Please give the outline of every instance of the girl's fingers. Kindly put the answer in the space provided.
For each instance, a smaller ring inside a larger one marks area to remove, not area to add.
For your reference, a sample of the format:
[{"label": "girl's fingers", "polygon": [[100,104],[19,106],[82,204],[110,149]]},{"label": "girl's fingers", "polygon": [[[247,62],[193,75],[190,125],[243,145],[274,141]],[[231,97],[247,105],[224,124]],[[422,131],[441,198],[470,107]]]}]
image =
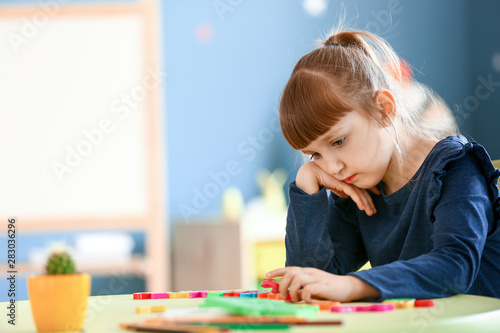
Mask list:
[{"label": "girl's fingers", "polygon": [[311,303],[312,301],[312,284],[305,286],[301,291],[301,299],[305,301],[307,303]]},{"label": "girl's fingers", "polygon": [[366,195],[372,208],[372,214],[376,214],[377,210],[376,211],[375,202],[374,204],[373,200],[368,192],[368,191],[365,190]]},{"label": "girl's fingers", "polygon": [[[292,282],[290,285],[290,290],[289,288],[288,294],[290,295],[292,302],[297,302],[301,300],[299,293],[300,289],[302,286],[302,284],[300,278],[296,277]],[[282,298],[285,299],[287,295],[283,295],[282,293]]]},{"label": "girl's fingers", "polygon": [[371,215],[375,214],[376,212],[376,208],[372,198],[367,190],[363,190],[364,194],[371,209]]},{"label": "girl's fingers", "polygon": [[356,192],[357,192],[364,207],[364,210],[366,214],[370,216],[373,215],[374,211],[374,206],[370,196],[369,195],[366,190],[362,189],[360,189],[356,187]]},{"label": "girl's fingers", "polygon": [[283,267],[285,268],[281,268],[274,270],[271,271],[266,274],[266,278],[271,279],[277,277],[283,276],[286,272],[287,271],[287,267]]},{"label": "girl's fingers", "polygon": [[[330,190],[338,196],[342,198],[346,198],[350,197],[356,204],[359,209],[364,211],[370,216],[376,213],[376,209],[372,199],[367,190],[359,188],[353,185],[348,184],[340,181],[331,176],[326,174],[326,177],[321,177],[321,185],[325,187]],[[380,194],[380,190],[376,187],[373,187],[369,189],[376,194]]]},{"label": "girl's fingers", "polygon": [[296,278],[295,275],[296,274],[284,274],[279,284],[279,291],[281,295],[283,298],[284,300],[288,295],[288,289],[289,285],[293,282],[291,281]]},{"label": "girl's fingers", "polygon": [[363,190],[356,187],[353,187],[355,191],[358,195],[363,205],[364,209],[364,210],[368,215],[370,212],[370,204],[369,200],[367,200],[365,193],[367,192]]},{"label": "girl's fingers", "polygon": [[379,188],[375,186],[369,189],[369,190],[375,194],[380,195],[381,193],[382,192],[378,189]]},{"label": "girl's fingers", "polygon": [[352,186],[345,184],[343,190],[357,205],[360,210],[365,210],[366,208],[361,197],[360,196]]},{"label": "girl's fingers", "polygon": [[338,196],[345,199],[349,198],[349,196],[342,191],[337,191],[339,190],[329,188],[327,187],[328,190],[330,190]]},{"label": "girl's fingers", "polygon": [[303,288],[301,288],[300,290],[299,288],[297,295],[298,293],[298,298],[299,300],[303,300],[303,294],[302,296]]},{"label": "girl's fingers", "polygon": [[368,206],[368,210],[366,213],[370,216],[374,214],[375,214],[376,211],[375,206],[368,192],[369,191],[362,189],[364,190],[361,190],[365,200],[366,204],[367,208]]},{"label": "girl's fingers", "polygon": [[346,199],[350,197],[356,204],[360,210],[363,210],[364,208],[363,204],[359,196],[355,191],[351,189],[341,190],[331,188],[327,188],[330,190],[338,196],[342,198]]},{"label": "girl's fingers", "polygon": [[340,197],[344,198],[348,198],[350,196],[346,193],[344,193],[343,187],[343,183],[331,176],[325,173],[323,173],[319,179],[320,186],[323,186],[332,191],[337,195]]},{"label": "girl's fingers", "polygon": [[351,197],[356,204],[360,210],[366,209],[358,193],[353,189],[355,188],[341,181],[340,181],[329,175],[325,173],[325,177],[321,177],[321,181],[322,185],[333,192],[340,197],[345,198]]}]

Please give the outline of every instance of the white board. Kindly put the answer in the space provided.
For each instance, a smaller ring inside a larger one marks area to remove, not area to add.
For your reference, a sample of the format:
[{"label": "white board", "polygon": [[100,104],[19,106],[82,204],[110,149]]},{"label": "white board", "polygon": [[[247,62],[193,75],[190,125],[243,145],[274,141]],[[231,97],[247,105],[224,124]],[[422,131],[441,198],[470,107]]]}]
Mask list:
[{"label": "white board", "polygon": [[30,38],[24,43],[14,46],[15,34],[21,37],[26,25],[26,17],[0,18],[0,152],[2,156],[0,166],[0,208],[2,216],[35,217],[97,216],[102,217],[130,215],[143,217],[148,208],[147,150],[144,99],[149,91],[143,84],[152,85],[154,78],[147,73],[155,70],[144,65],[144,44],[141,18],[136,15],[87,15],[75,16],[55,15]]}]

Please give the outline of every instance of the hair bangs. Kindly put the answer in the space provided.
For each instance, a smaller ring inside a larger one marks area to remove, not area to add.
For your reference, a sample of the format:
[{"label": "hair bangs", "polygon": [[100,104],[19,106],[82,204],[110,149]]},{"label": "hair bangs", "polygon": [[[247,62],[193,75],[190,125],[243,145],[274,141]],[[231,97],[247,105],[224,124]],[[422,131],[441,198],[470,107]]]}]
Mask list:
[{"label": "hair bangs", "polygon": [[319,137],[325,133],[343,117],[346,113],[350,111],[350,107],[344,101],[345,99],[340,96],[335,92],[334,85],[335,78],[323,72],[311,71],[304,68],[293,73],[283,92],[280,104],[280,122],[282,131],[285,138],[292,148],[298,150],[304,148]]}]

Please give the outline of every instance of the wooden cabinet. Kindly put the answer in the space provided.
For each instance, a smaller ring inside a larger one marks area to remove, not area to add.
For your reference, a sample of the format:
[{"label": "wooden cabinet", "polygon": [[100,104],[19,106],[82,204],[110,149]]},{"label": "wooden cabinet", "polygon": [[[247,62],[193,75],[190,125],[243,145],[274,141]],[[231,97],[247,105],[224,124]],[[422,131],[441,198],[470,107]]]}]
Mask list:
[{"label": "wooden cabinet", "polygon": [[285,254],[284,239],[272,240],[258,240],[244,232],[248,230],[238,223],[207,222],[203,223],[177,224],[174,229],[173,246],[173,290],[223,290],[240,289],[251,290],[255,289],[267,271],[284,266]]}]

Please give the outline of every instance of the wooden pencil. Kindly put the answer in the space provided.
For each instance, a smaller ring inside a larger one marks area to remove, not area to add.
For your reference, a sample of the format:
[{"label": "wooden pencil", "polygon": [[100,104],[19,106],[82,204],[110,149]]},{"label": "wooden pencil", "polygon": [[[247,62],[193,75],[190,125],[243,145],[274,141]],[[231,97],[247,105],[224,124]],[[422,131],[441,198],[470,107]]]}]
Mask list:
[{"label": "wooden pencil", "polygon": [[226,332],[230,329],[211,326],[182,325],[184,324],[163,324],[159,325],[153,324],[154,325],[142,324],[129,324],[124,323],[120,324],[121,328],[134,331],[153,332],[183,333],[217,333]]}]

